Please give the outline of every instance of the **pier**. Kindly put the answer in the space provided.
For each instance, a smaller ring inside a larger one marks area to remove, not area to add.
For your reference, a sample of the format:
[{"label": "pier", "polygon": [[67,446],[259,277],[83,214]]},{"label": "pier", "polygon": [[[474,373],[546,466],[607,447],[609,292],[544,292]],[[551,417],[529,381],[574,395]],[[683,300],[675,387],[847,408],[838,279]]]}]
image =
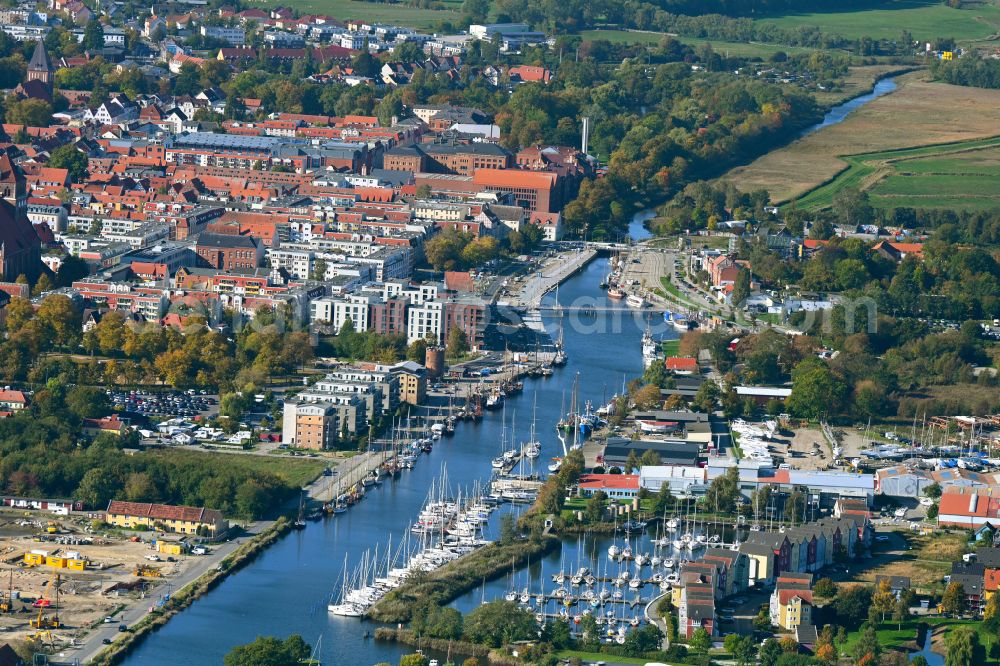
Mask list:
[{"label": "pier", "polygon": [[536,309],[540,307],[543,296],[579,271],[597,256],[597,249],[586,249],[570,254],[562,254],[553,262],[547,263],[540,272],[526,276],[523,283],[519,287],[519,293],[512,295],[507,304],[513,307],[528,309]]}]

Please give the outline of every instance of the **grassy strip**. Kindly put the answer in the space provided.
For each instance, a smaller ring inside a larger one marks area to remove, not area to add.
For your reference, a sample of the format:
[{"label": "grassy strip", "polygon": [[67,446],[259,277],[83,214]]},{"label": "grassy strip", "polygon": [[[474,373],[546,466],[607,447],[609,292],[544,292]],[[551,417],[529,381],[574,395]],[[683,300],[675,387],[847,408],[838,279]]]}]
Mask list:
[{"label": "grassy strip", "polygon": [[175,615],[192,604],[198,598],[216,587],[231,573],[236,571],[250,562],[259,554],[291,529],[291,523],[282,516],[272,526],[243,545],[221,561],[218,567],[207,572],[187,586],[176,592],[162,607],[151,612],[134,625],[124,637],[99,653],[90,663],[94,666],[111,666],[121,663],[150,633],[163,626]]},{"label": "grassy strip", "polygon": [[489,647],[466,641],[456,640],[437,639],[419,636],[414,631],[406,629],[377,628],[374,635],[375,640],[396,642],[422,649],[428,649],[443,652],[449,652],[468,657],[487,657],[491,651]]},{"label": "grassy strip", "polygon": [[400,587],[390,592],[368,611],[368,616],[377,621],[389,623],[409,622],[414,604],[430,598],[440,605],[444,605],[479,586],[486,580],[494,580],[525,564],[530,560],[536,560],[561,546],[561,540],[553,537],[545,537],[539,542],[525,539],[504,545],[496,542],[458,559],[435,571],[413,576]]},{"label": "grassy strip", "polygon": [[804,209],[818,209],[829,207],[837,193],[848,186],[861,189],[864,182],[886,163],[939,155],[958,153],[1000,146],[1000,136],[983,139],[860,154],[840,157],[848,164],[845,168],[829,180],[810,190],[796,200],[796,207]]},{"label": "grassy strip", "polygon": [[662,341],[661,346],[664,355],[668,357],[678,356],[680,352],[680,339],[676,339],[674,340],[666,340]]}]

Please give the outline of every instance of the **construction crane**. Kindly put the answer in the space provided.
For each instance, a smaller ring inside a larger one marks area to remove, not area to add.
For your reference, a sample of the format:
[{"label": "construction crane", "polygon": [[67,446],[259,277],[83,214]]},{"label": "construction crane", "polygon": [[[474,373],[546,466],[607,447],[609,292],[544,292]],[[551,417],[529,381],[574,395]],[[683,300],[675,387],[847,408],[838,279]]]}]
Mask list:
[{"label": "construction crane", "polygon": [[[60,574],[54,572],[46,586],[48,593],[43,593],[43,597],[35,602],[38,607],[38,617],[29,621],[30,626],[39,629],[55,629],[61,627],[58,614]],[[54,612],[52,616],[46,616],[44,612],[47,607],[54,608]],[[53,607],[50,599],[54,587],[55,593],[55,606]]]}]

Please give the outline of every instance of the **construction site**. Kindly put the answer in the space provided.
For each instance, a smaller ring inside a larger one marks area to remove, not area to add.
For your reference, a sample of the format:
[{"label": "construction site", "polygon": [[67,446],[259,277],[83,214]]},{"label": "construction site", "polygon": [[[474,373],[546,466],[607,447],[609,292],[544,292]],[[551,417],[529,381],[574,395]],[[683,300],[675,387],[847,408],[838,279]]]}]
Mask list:
[{"label": "construction site", "polygon": [[4,510],[0,512],[0,630],[3,642],[26,641],[46,650],[70,647],[93,626],[116,621],[115,616],[121,608],[147,598],[151,607],[163,602],[170,592],[170,581],[182,573],[195,556],[188,555],[186,545],[153,532],[116,532],[99,528],[87,515],[57,516],[42,511]]}]

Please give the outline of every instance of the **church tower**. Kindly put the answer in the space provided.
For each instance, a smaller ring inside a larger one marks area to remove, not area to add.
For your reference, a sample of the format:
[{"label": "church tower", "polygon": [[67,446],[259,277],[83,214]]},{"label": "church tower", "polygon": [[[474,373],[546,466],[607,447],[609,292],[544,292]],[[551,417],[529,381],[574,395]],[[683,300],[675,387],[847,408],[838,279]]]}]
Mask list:
[{"label": "church tower", "polygon": [[51,90],[53,85],[53,78],[54,70],[46,51],[42,40],[38,40],[32,57],[27,69],[27,81],[37,80],[43,83]]}]

